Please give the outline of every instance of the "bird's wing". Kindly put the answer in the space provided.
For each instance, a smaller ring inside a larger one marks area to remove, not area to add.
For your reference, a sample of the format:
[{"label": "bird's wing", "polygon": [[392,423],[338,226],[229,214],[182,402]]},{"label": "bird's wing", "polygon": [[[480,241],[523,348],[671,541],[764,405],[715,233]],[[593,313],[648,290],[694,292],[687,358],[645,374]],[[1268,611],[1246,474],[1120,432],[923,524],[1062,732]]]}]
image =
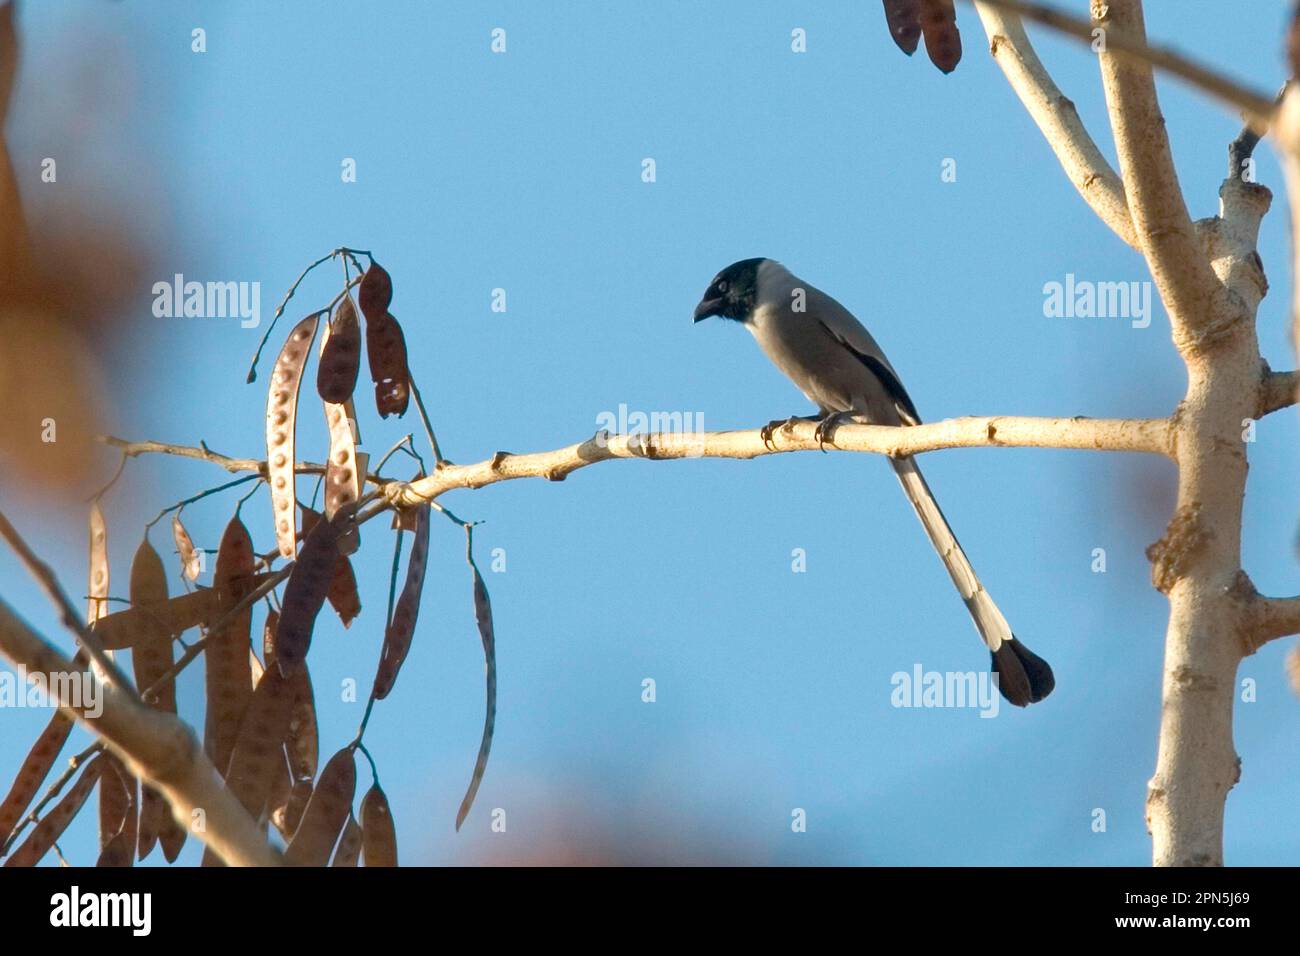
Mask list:
[{"label": "bird's wing", "polygon": [[892,398],[900,414],[908,424],[919,424],[921,420],[913,402],[878,344],[863,325],[835,299],[817,290],[810,290],[809,297],[817,300],[808,311],[818,317],[822,326],[836,341],[850,352],[874,374]]}]

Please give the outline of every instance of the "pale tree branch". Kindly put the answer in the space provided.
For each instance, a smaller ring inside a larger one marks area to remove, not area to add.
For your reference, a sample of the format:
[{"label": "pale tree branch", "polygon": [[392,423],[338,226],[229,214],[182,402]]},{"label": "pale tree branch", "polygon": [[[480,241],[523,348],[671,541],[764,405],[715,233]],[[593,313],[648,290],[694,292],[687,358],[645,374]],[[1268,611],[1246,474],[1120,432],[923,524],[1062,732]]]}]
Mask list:
[{"label": "pale tree branch", "polygon": [[1268,414],[1296,404],[1300,401],[1300,372],[1295,371],[1283,372],[1270,372],[1265,376],[1261,390],[1259,410],[1255,418],[1261,418]]},{"label": "pale tree branch", "polygon": [[1243,635],[1246,643],[1246,653],[1253,653],[1265,644],[1272,640],[1300,633],[1300,597],[1276,598],[1254,595],[1248,603]]},{"label": "pale tree branch", "polygon": [[1125,41],[1145,46],[1145,25],[1139,0],[1094,1],[1094,21],[1105,30],[1106,49],[1099,56],[1102,78],[1123,180],[1143,253],[1174,327],[1174,338],[1182,351],[1194,346],[1199,335],[1209,332],[1209,315],[1220,310],[1206,308],[1207,303],[1226,295],[1206,257],[1189,216],[1178,181],[1157,96],[1151,63],[1116,52]]},{"label": "pale tree branch", "polygon": [[[201,811],[206,825],[195,834],[229,865],[279,865],[279,859],[233,793],[226,788],[191,730],[174,715],[154,710],[134,701],[110,685],[102,688],[102,711],[97,717],[88,713],[86,702],[73,699],[68,681],[50,681],[50,692],[64,694],[57,702],[69,714],[105,741],[134,774],[163,793],[179,823],[188,829],[197,809]],[[0,655],[29,672],[48,675],[84,673],[23,621],[0,599]]]},{"label": "pale tree branch", "polygon": [[1072,101],[1061,92],[1037,55],[1024,29],[1020,16],[988,2],[976,2],[975,6],[989,40],[991,55],[1002,70],[1012,88],[1048,142],[1070,181],[1094,211],[1125,243],[1137,249],[1138,245],[1122,182],[1085,128]]}]

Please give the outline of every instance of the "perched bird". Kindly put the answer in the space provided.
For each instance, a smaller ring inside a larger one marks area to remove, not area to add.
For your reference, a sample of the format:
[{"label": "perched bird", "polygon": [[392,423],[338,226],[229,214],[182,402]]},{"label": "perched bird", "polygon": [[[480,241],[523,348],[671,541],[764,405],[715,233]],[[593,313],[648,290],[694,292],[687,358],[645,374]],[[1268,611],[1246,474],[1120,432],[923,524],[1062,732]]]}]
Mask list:
[{"label": "perched bird", "polygon": [[[732,263],[714,278],[694,312],[694,322],[716,316],[738,321],[751,332],[767,356],[818,408],[819,415],[795,420],[818,420],[818,441],[828,440],[836,425],[849,420],[891,426],[920,424],[919,414],[887,358],[865,327],[838,301],[801,280],[772,259],[754,258]],[[984,589],[933,496],[913,456],[890,457],[890,461],[927,534],[948,571],[988,649],[1002,695],[1018,707],[1044,699],[1055,686],[1051,667],[1017,640],[1001,612]],[[776,420],[762,430],[766,442],[786,420]]]}]

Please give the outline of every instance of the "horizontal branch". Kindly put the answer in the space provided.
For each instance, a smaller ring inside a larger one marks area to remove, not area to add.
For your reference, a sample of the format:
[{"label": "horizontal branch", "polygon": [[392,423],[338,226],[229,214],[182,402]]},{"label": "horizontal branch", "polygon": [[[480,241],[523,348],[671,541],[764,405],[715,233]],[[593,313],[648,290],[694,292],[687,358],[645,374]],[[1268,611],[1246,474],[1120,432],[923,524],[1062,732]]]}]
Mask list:
[{"label": "horizontal branch", "polygon": [[1251,598],[1247,608],[1245,634],[1247,653],[1253,653],[1269,641],[1300,633],[1300,597],[1282,598],[1272,598],[1256,595]]},{"label": "horizontal branch", "polygon": [[[69,714],[107,742],[133,773],[162,792],[177,819],[188,828],[196,810],[201,810],[206,825],[195,834],[226,862],[232,865],[276,865],[280,861],[236,797],[224,785],[193,733],[176,716],[145,707],[110,685],[101,689],[102,712],[97,716],[87,714],[87,702],[72,699],[67,682],[50,681],[50,692],[63,694],[58,703]],[[33,674],[81,673],[81,669],[42,638],[0,600],[0,655]]]},{"label": "horizontal branch", "polygon": [[[443,464],[431,475],[413,482],[391,482],[384,487],[385,498],[397,507],[409,507],[457,488],[477,488],[507,480],[533,477],[560,481],[576,470],[598,462],[617,459],[756,458],[769,454],[819,450],[815,422],[797,421],[777,429],[766,444],[760,430],[701,433],[668,433],[617,435],[600,432],[587,441],[550,451],[527,454],[496,453],[491,459],[468,465]],[[1167,419],[1117,419],[1000,417],[958,418],[915,426],[843,425],[836,429],[825,447],[845,451],[901,456],[951,448],[994,447],[1029,447],[1171,454],[1170,425]]]},{"label": "horizontal branch", "polygon": [[1260,406],[1256,417],[1261,418],[1268,414],[1293,405],[1300,401],[1300,371],[1290,371],[1288,372],[1270,372],[1265,376],[1260,391]]}]

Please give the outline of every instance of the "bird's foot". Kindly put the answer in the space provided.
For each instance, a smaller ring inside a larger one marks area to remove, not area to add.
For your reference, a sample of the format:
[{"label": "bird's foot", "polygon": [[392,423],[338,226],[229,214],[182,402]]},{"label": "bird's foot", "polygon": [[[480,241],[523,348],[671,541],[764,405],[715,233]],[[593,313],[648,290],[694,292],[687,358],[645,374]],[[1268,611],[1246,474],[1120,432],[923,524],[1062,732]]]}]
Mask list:
[{"label": "bird's foot", "polygon": [[773,420],[759,430],[765,446],[774,450],[776,446],[773,437],[776,431],[783,429],[797,422],[810,421],[819,421],[816,416],[792,416],[788,418]]},{"label": "bird's foot", "polygon": [[814,437],[818,442],[820,450],[825,453],[825,446],[828,442],[833,444],[833,436],[835,429],[849,417],[848,413],[838,412],[827,415],[820,420],[814,433]]}]

